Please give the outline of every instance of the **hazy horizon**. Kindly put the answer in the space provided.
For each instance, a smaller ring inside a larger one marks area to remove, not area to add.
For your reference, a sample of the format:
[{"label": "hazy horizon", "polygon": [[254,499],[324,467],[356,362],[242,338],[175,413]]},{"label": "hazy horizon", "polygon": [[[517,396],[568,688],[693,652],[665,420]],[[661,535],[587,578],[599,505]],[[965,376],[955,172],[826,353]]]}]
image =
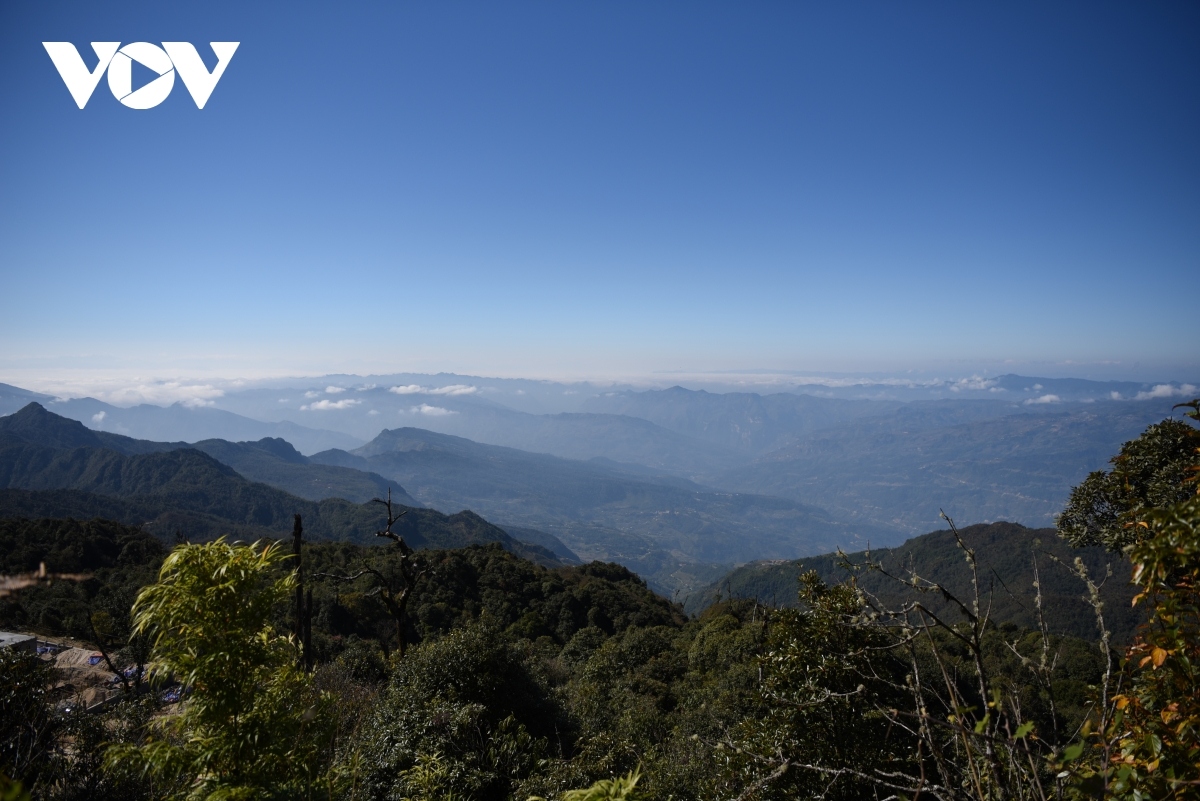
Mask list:
[{"label": "hazy horizon", "polygon": [[[1014,370],[989,374],[919,373],[849,373],[790,371],[714,371],[706,373],[677,371],[635,376],[559,377],[477,374],[445,371],[433,374],[411,371],[365,374],[339,372],[308,375],[283,374],[236,378],[219,376],[155,377],[120,375],[99,376],[73,371],[63,378],[30,375],[16,378],[0,373],[0,383],[60,399],[92,398],[117,406],[128,407],[144,403],[161,406],[176,404],[211,406],[231,392],[280,387],[317,388],[333,380],[345,386],[330,387],[331,394],[354,390],[372,390],[380,386],[373,381],[435,379],[427,389],[437,394],[436,387],[457,380],[542,384],[551,386],[640,391],[665,389],[674,386],[718,392],[745,392],[763,394],[783,392],[850,397],[882,397],[876,390],[895,390],[899,398],[908,390],[949,393],[949,397],[973,397],[1004,375],[1022,375]],[[1125,378],[1085,376],[1069,373],[1022,376],[1042,380],[1080,380],[1106,384],[1141,385],[1144,389],[1114,399],[1185,398],[1197,394],[1199,381],[1178,378],[1139,380]],[[990,397],[1003,400],[1006,396],[998,394]],[[482,388],[471,385],[471,393]]]}]

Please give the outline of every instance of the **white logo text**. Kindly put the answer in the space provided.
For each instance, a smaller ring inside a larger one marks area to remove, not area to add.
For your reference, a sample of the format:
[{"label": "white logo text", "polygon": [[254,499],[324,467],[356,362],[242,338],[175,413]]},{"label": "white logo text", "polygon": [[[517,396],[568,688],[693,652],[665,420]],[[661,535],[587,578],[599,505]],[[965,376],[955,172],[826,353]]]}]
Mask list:
[{"label": "white logo text", "polygon": [[[121,46],[121,42],[92,42],[91,46],[98,60],[96,67],[90,71],[73,43],[67,42],[42,42],[78,107],[83,110],[102,77],[107,72],[109,87],[114,97],[125,106],[136,109],[150,109],[162,103],[172,91],[177,73],[199,109],[203,109],[240,43],[236,42],[209,42],[217,60],[215,68],[209,73],[194,45],[187,42],[162,42],[161,47],[147,42],[134,42]],[[158,75],[135,90],[132,86],[133,61]]]}]

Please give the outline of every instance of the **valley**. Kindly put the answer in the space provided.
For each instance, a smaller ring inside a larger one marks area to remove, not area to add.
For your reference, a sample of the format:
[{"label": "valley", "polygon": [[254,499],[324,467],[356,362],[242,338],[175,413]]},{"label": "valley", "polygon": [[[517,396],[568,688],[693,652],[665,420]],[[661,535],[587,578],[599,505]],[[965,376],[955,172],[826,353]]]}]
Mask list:
[{"label": "valley", "polygon": [[[117,407],[90,398],[63,400],[5,385],[0,401],[12,413],[0,419],[4,508],[54,513],[53,491],[62,491],[63,514],[105,509],[122,521],[142,520],[164,535],[171,526],[199,539],[222,531],[283,530],[301,509],[321,537],[362,541],[372,533],[358,507],[389,492],[403,505],[449,516],[470,511],[500,530],[522,531],[529,545],[568,560],[612,560],[633,569],[664,594],[693,598],[730,567],[758,560],[790,560],[832,551],[891,546],[942,526],[941,510],[966,524],[1009,521],[1039,528],[1051,525],[1069,490],[1148,424],[1170,414],[1170,398],[1111,399],[1148,391],[1137,386],[1007,376],[971,383],[889,389],[908,400],[872,397],[881,387],[867,387],[856,397],[671,388],[658,390],[483,379],[474,376],[334,376],[227,392],[209,404]],[[1066,400],[1032,404],[1049,385]]]}]

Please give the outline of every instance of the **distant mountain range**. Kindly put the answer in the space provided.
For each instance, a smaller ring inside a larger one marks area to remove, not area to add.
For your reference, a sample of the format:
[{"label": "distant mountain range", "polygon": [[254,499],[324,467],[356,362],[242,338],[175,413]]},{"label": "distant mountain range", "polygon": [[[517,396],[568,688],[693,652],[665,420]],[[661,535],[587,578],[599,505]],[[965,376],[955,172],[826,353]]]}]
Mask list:
[{"label": "distant mountain range", "polygon": [[[332,450],[307,458],[280,439],[235,443],[219,440],[188,443],[152,442],[89,429],[34,403],[0,421],[0,488],[36,492],[18,496],[8,492],[0,512],[43,516],[95,514],[143,524],[163,537],[177,528],[197,538],[230,531],[244,538],[288,529],[292,513],[302,513],[313,536],[364,540],[377,528],[378,509],[354,504],[385,494],[390,487],[397,502],[416,507],[423,503],[449,512],[471,508],[567,562],[582,558],[620,561],[640,571],[663,590],[701,585],[727,565],[759,556],[791,557],[865,539],[819,510],[790,500],[716,492],[683,479],[599,460],[583,462],[488,445],[417,429],[389,430],[355,452]],[[415,487],[418,500],[404,490],[406,483]]]},{"label": "distant mountain range", "polygon": [[[309,537],[375,543],[374,532],[380,528],[380,506],[330,498],[314,503],[262,483],[251,482],[232,468],[193,448],[141,441],[87,429],[79,423],[54,414],[35,403],[0,421],[0,517],[101,517],[139,526],[167,540],[177,533],[197,540],[225,534],[244,539],[290,534],[294,514],[301,514]],[[397,529],[415,547],[458,547],[475,542],[502,542],[508,549],[539,561],[559,563],[549,549],[521,542],[471,512],[448,516],[430,509],[410,508]],[[394,487],[393,498],[408,499],[402,488]]]},{"label": "distant mountain range", "polygon": [[739,461],[786,446],[816,431],[874,415],[882,415],[895,408],[895,404],[875,401],[853,401],[787,393],[763,395],[743,392],[717,393],[690,390],[677,386],[666,390],[606,393],[588,400],[588,410],[645,419],[665,428],[737,454]]},{"label": "distant mountain range", "polygon": [[1019,413],[1029,413],[1029,407],[1006,400],[987,399],[971,400],[915,401],[901,404],[889,401],[848,400],[787,393],[764,395],[737,392],[721,394],[689,390],[678,386],[664,390],[605,394],[588,402],[588,408],[646,419],[672,431],[725,448],[739,455],[743,461],[762,456],[832,430],[853,430],[861,426],[888,427],[901,409],[907,416],[899,425],[905,428],[936,428]]},{"label": "distant mountain range", "polygon": [[356,437],[358,443],[331,446],[348,451],[379,434],[381,430],[413,427],[454,435],[480,442],[573,459],[605,458],[620,463],[634,464],[684,476],[721,469],[738,461],[741,455],[725,447],[672,431],[645,419],[627,415],[583,412],[533,414],[507,407],[472,385],[437,387],[415,385],[388,387],[346,388],[334,385],[303,392],[261,391],[221,400],[268,419],[310,420],[312,425],[333,428]]},{"label": "distant mountain range", "polygon": [[[358,504],[399,485],[408,490],[403,502],[451,514],[467,508],[565,558],[614,559],[638,571],[661,589],[697,588],[732,564],[759,558],[794,558],[833,549],[892,544],[939,526],[941,508],[964,524],[1003,520],[1049,526],[1073,487],[1149,424],[1171,414],[1171,405],[1196,387],[1005,376],[892,386],[912,399],[942,394],[946,399],[900,401],[875,397],[823,397],[795,392],[715,392],[674,387],[662,390],[463,377],[406,375],[377,377],[329,376],[228,391],[207,405],[120,408],[89,399],[55,401],[19,388],[0,384],[0,411],[36,402],[86,423],[97,439],[91,444],[129,456],[192,448],[245,477],[314,503],[337,497]],[[833,384],[810,389],[835,396]]]},{"label": "distant mountain range", "polygon": [[822,506],[840,518],[911,535],[937,526],[941,510],[964,522],[1012,520],[1035,526],[1052,525],[1073,487],[1094,470],[1102,469],[1125,441],[1135,438],[1150,424],[1170,415],[1170,401],[1063,405],[1050,412],[1027,413],[1022,409],[994,417],[997,407],[986,403],[937,401],[901,406],[888,415],[866,418],[815,433],[811,437],[709,478],[712,483],[742,491],[782,496]]},{"label": "distant mountain range", "polygon": [[204,405],[191,406],[179,403],[164,407],[146,404],[129,407],[119,407],[91,398],[79,398],[63,400],[0,383],[0,415],[11,414],[32,402],[38,402],[59,415],[79,421],[93,429],[151,441],[180,441],[193,442],[205,439],[256,440],[268,437],[285,439],[303,453],[311,453],[330,448],[353,448],[366,441],[341,432],[312,428],[288,421],[265,422]]},{"label": "distant mountain range", "polygon": [[[1188,384],[1041,378],[1012,375],[953,379],[885,378],[835,376],[828,379],[770,376],[772,390],[738,391],[715,375],[709,383],[719,391],[677,387],[663,390],[446,374],[430,375],[404,374],[383,376],[338,375],[230,390],[211,401],[216,407],[258,420],[297,423],[309,428],[338,431],[356,438],[360,443],[330,445],[347,451],[390,428],[415,427],[467,438],[479,442],[576,459],[607,458],[617,462],[647,466],[691,478],[720,471],[804,439],[813,432],[922,401],[943,400],[970,409],[969,414],[1052,411],[1063,403],[1177,400],[1198,389]],[[316,452],[278,432],[249,435],[208,434],[231,440],[282,436],[307,455]],[[156,435],[152,438],[202,439]]]},{"label": "distant mountain range", "polygon": [[718,565],[741,562],[764,554],[783,558],[818,552],[849,542],[864,542],[872,535],[885,540],[887,532],[851,529],[822,510],[782,498],[716,491],[681,478],[641,473],[602,460],[578,461],[494,446],[414,428],[386,430],[371,442],[352,452],[330,450],[310,457],[315,462],[372,471],[403,484],[418,500],[437,509],[469,508],[499,523],[551,532],[582,557],[620,561],[664,587],[690,583],[695,570],[707,574]]}]

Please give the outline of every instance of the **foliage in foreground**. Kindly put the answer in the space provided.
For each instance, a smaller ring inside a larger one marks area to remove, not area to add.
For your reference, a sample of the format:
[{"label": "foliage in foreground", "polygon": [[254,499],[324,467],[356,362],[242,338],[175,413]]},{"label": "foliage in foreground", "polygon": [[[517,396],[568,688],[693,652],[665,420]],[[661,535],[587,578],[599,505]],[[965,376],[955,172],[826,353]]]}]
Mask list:
[{"label": "foliage in foreground", "polygon": [[1200,430],[1183,420],[1169,419],[1148,427],[1141,436],[1124,444],[1119,454],[1112,458],[1112,470],[1094,472],[1073,489],[1067,505],[1058,519],[1058,529],[1062,536],[1076,546],[1101,545],[1116,553],[1145,537],[1150,529],[1137,524],[1144,513],[1182,502],[1195,492],[1195,486],[1187,480],[1193,478],[1200,441]]},{"label": "foliage in foreground", "polygon": [[[562,801],[637,801],[636,787],[640,778],[639,772],[635,771],[621,777],[596,781],[590,788],[568,791],[562,795]],[[530,797],[529,801],[546,801],[539,797]]]},{"label": "foliage in foreground", "polygon": [[179,546],[165,560],[157,583],[141,592],[134,607],[135,632],[151,637],[151,683],[178,681],[185,696],[179,710],[153,719],[145,744],[116,746],[108,750],[106,765],[113,773],[144,772],[175,788],[173,796],[190,799],[299,798],[310,796],[316,784],[326,780],[329,760],[328,699],[313,690],[309,677],[296,667],[299,652],[291,640],[277,634],[269,623],[273,610],[296,586],[292,574],[268,583],[268,571],[283,557],[277,545],[241,546],[218,540],[208,544]]},{"label": "foliage in foreground", "polygon": [[1144,514],[1137,524],[1145,530],[1140,542],[1129,550],[1140,592],[1135,601],[1153,606],[1151,619],[1127,654],[1119,692],[1101,700],[1100,712],[1089,721],[1082,741],[1067,751],[1065,765],[1080,777],[1075,786],[1080,798],[1181,799],[1200,796],[1200,495],[1194,495],[1186,501]]},{"label": "foliage in foreground", "polygon": [[[57,708],[53,691],[54,671],[49,665],[32,654],[0,649],[0,792],[0,798],[22,798],[18,786],[36,798],[60,801],[105,798],[115,800],[153,798],[151,785],[137,777],[107,775],[100,769],[107,744],[128,735],[131,727],[144,722],[137,705],[127,706],[120,717],[88,713],[77,707],[65,710]],[[5,785],[7,779],[19,780]]]}]

